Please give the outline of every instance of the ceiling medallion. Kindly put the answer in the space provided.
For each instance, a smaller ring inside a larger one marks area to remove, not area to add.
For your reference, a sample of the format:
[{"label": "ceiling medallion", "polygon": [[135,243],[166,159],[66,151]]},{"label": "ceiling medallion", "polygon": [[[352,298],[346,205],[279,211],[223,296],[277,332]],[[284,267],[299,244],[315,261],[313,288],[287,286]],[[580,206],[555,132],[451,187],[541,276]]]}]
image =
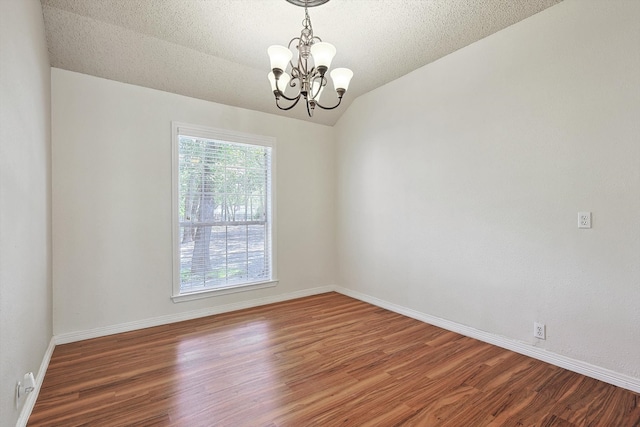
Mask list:
[{"label": "ceiling medallion", "polygon": [[315,7],[326,3],[330,0],[306,0],[308,1],[302,0],[285,0],[288,2],[294,5],[302,7]]},{"label": "ceiling medallion", "polygon": [[[300,36],[294,38],[289,42],[288,47],[277,45],[270,46],[268,50],[271,66],[271,71],[268,76],[274,94],[277,107],[282,110],[291,110],[303,97],[305,101],[308,115],[312,117],[316,106],[326,110],[336,109],[340,105],[343,95],[347,91],[353,72],[348,68],[336,68],[329,73],[338,97],[337,102],[332,106],[324,106],[318,101],[328,81],[326,74],[336,53],[336,49],[332,44],[324,42],[318,37],[314,36],[310,18],[308,12],[308,7],[317,6],[325,3],[330,0],[285,0],[288,2],[305,8],[305,16],[302,22],[303,27]],[[293,97],[285,94],[288,87],[298,92]],[[297,50],[297,57],[295,65],[292,58],[294,54],[292,47]],[[289,101],[289,105],[281,105],[282,99]]]}]

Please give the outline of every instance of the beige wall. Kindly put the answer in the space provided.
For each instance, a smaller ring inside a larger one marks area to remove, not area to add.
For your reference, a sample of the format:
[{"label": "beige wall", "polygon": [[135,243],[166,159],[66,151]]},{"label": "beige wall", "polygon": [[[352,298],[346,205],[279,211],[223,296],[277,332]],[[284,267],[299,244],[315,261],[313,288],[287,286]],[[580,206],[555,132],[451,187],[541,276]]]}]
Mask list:
[{"label": "beige wall", "polygon": [[[640,1],[566,1],[358,98],[336,126],[337,141],[339,285],[361,293],[427,314],[640,379],[640,124]],[[577,229],[577,212],[593,211],[593,229]],[[533,321],[547,323],[547,341],[533,339]]]},{"label": "beige wall", "polygon": [[0,415],[0,426],[14,426],[20,414],[14,403],[16,382],[27,372],[32,371],[36,376],[52,335],[51,282],[50,145],[50,70],[40,3],[35,0],[8,1],[2,0],[0,4]]},{"label": "beige wall", "polygon": [[[53,68],[52,72],[53,222],[54,331],[56,335],[106,327],[300,291],[335,284],[334,157],[333,128],[213,103]],[[278,287],[179,303],[172,303],[171,182],[171,120],[187,123],[275,137],[277,154],[276,192]]]}]

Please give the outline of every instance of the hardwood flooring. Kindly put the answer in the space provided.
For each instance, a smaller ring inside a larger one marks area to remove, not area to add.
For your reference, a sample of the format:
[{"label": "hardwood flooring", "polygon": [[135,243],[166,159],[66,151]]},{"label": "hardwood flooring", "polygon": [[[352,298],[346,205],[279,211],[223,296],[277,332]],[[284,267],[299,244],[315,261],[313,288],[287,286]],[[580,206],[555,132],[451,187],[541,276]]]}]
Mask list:
[{"label": "hardwood flooring", "polygon": [[55,349],[28,426],[452,426],[457,427],[480,426],[640,426],[640,398],[638,394],[372,306],[334,292],[271,305],[58,346]]}]

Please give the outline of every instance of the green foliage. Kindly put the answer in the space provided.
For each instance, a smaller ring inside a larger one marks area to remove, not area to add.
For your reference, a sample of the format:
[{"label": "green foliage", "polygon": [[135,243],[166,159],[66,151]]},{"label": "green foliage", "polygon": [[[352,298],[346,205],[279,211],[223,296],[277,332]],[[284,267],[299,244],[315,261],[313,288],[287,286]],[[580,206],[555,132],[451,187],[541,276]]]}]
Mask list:
[{"label": "green foliage", "polygon": [[195,221],[194,217],[200,209],[200,205],[206,196],[203,192],[213,199],[213,218],[200,218],[200,221],[239,221],[264,220],[267,192],[266,174],[267,148],[263,147],[236,144],[181,136],[179,140],[180,147],[179,168],[179,190],[181,197],[179,208],[180,222]]}]

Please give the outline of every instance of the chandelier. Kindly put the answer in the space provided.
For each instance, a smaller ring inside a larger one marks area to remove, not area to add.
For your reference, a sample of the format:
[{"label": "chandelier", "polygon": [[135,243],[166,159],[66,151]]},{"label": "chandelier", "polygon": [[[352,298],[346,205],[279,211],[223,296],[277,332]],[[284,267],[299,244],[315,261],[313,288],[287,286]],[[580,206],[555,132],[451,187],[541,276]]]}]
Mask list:
[{"label": "chandelier", "polygon": [[[277,107],[282,110],[289,110],[296,106],[300,99],[304,98],[308,114],[311,118],[316,106],[326,110],[336,109],[341,103],[342,97],[347,90],[353,73],[349,68],[336,68],[329,73],[337,94],[337,103],[331,107],[320,104],[320,97],[328,82],[326,74],[336,53],[336,49],[332,44],[324,42],[318,37],[314,36],[310,18],[308,12],[308,8],[325,3],[330,0],[286,0],[290,3],[300,6],[304,6],[305,16],[302,22],[303,27],[300,36],[292,39],[287,47],[278,45],[269,46],[268,51],[272,71],[268,74]],[[287,87],[296,88],[297,92],[295,96],[284,95]],[[297,49],[297,62],[293,62],[293,56],[292,45]],[[290,65],[290,74],[286,73]]]}]

